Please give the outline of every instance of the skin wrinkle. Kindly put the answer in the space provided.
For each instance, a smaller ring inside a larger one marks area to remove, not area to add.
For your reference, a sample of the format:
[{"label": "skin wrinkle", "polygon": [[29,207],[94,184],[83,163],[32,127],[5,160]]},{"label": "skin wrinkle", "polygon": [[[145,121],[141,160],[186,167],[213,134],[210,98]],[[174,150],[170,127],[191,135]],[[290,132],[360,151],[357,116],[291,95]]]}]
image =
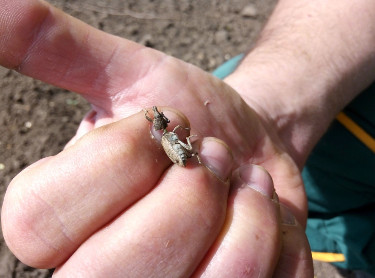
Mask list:
[{"label": "skin wrinkle", "polygon": [[[255,272],[260,273],[263,271],[261,266],[251,268],[254,264],[254,260],[250,261],[239,256],[235,261],[234,265],[233,262],[230,265],[235,269],[225,269],[229,272],[225,274],[221,272],[224,277],[249,277],[248,275]],[[237,232],[233,232],[230,228],[226,234],[224,239],[221,243],[219,247],[215,252],[216,254],[225,253],[227,248],[228,249],[235,253],[238,252],[242,252],[241,247],[235,246],[234,248],[231,242],[230,234],[233,233],[235,234]],[[212,276],[212,270],[215,274],[215,270],[213,270],[213,266],[219,264],[223,259],[219,254],[218,256],[214,256],[212,260],[205,266],[205,269],[200,277],[207,277],[207,273]],[[233,273],[242,274],[248,274],[244,276],[243,275],[239,276],[233,276]],[[197,277],[196,273],[194,277]],[[226,263],[227,261],[221,263]],[[251,270],[251,272],[247,271]]]},{"label": "skin wrinkle", "polygon": [[[254,112],[249,110],[246,104],[241,100],[241,105],[238,106],[241,107],[242,111],[235,111],[236,115],[231,118],[231,123],[227,124],[220,125],[223,126],[222,131],[226,136],[225,138],[232,138],[232,140],[237,140],[232,143],[232,149],[235,154],[241,153],[250,153],[247,155],[252,155],[255,146],[251,146],[258,140],[252,140],[251,142],[247,142],[244,138],[249,138],[254,137],[252,130],[248,129],[244,131],[236,120],[241,118],[251,113],[251,116],[257,117]],[[236,155],[237,160],[242,155]],[[229,129],[234,128],[232,131]],[[235,133],[238,136],[234,136]],[[241,164],[241,161],[237,162]],[[226,120],[228,118],[225,118],[225,122]]]},{"label": "skin wrinkle", "polygon": [[[279,130],[283,129],[284,124],[282,124],[284,117],[274,118],[270,117],[269,113],[264,110],[261,105],[258,104],[258,100],[250,95],[242,94],[242,96],[246,101],[248,103],[252,103],[251,106],[254,110],[258,112],[257,114],[259,119],[263,124],[263,126],[268,127],[267,123],[275,123],[274,126],[278,126],[277,129]],[[282,140],[284,134],[276,134],[273,130],[268,128],[266,131],[269,135],[270,134],[274,141],[278,142],[282,149],[277,149],[279,150],[274,149],[274,153],[269,156],[270,158],[274,154],[278,154],[278,157],[282,153],[288,150],[290,151],[289,146],[284,144]],[[259,150],[263,149],[258,147],[264,144],[262,139],[262,142],[258,142],[254,149]],[[268,159],[261,160],[263,161],[256,160],[256,164],[260,164],[268,160]],[[271,88],[272,86],[268,84],[267,87]],[[302,167],[302,164],[299,164],[299,167]]]},{"label": "skin wrinkle", "polygon": [[[117,55],[121,49],[120,44],[121,43],[116,43],[113,48],[105,64],[105,66],[101,73],[98,72],[98,76],[97,77],[92,84],[90,91],[106,91],[102,89],[103,85],[100,86],[99,84],[103,83],[102,79],[107,78],[108,75],[110,75],[110,68],[115,59],[113,58],[117,57]],[[111,93],[109,92],[104,92],[106,93],[111,95]],[[105,89],[110,89],[108,88],[109,87],[104,85],[104,87],[108,87]],[[113,93],[117,95],[118,92]]]},{"label": "skin wrinkle", "polygon": [[[262,229],[257,226],[252,225],[252,232],[254,235],[254,237],[258,237],[259,234],[262,239],[266,242],[272,242],[275,240],[274,231],[275,230],[271,229],[275,227],[275,223],[274,220],[278,220],[277,218],[273,219],[272,217],[271,221],[267,221],[268,226],[272,228],[266,230]],[[239,222],[246,223],[247,226],[252,223],[252,221],[248,221],[248,219],[244,218],[244,213],[234,213],[233,216],[232,222]],[[248,207],[240,201],[240,203],[238,204],[234,203],[233,210],[236,211],[244,211],[248,210]],[[226,235],[228,240],[229,239],[231,238],[231,233],[234,233],[234,235],[238,232],[233,230],[229,229]],[[273,210],[273,206],[276,206],[276,204],[271,204],[269,209],[268,207],[267,210]],[[255,194],[260,194],[261,196],[261,193],[257,192],[255,192]],[[262,195],[261,198],[267,198]],[[265,241],[264,238],[268,238]],[[243,220],[245,221],[241,221],[241,219]],[[250,189],[245,189],[248,190]],[[225,237],[224,240],[225,242]]]},{"label": "skin wrinkle", "polygon": [[304,265],[309,265],[309,263],[311,260],[311,258],[306,258],[304,255],[296,257],[296,255],[295,253],[291,255],[287,254],[288,253],[283,253],[282,256],[282,261],[288,261],[288,264],[283,264],[281,265],[284,267],[278,267],[279,272],[277,273],[282,273],[286,276],[284,277],[295,277],[295,272],[297,271],[297,267],[296,269],[287,268],[286,269],[287,265],[290,265],[290,262],[293,262],[294,265],[298,265],[303,266],[304,264],[300,262],[308,262]]},{"label": "skin wrinkle", "polygon": [[34,34],[32,39],[30,43],[26,48],[26,50],[24,54],[20,57],[20,62],[13,67],[13,69],[21,73],[23,72],[24,65],[26,65],[33,49],[37,45],[40,40],[39,39],[44,36],[44,32],[41,31],[44,30],[45,25],[48,20],[52,15],[51,9],[49,5],[45,6],[44,4],[43,7],[47,10],[44,14],[43,19],[39,22],[38,23],[39,26],[34,26],[32,29],[35,34]]},{"label": "skin wrinkle", "polygon": [[[115,44],[107,60],[103,69],[99,71],[92,85],[90,90],[86,90],[91,94],[87,95],[87,99],[92,99],[93,97],[92,92],[96,92],[95,94],[100,96],[100,98],[104,97],[103,94],[110,96],[111,99],[115,99],[115,97],[123,91],[123,88],[118,85],[111,84],[109,81],[112,77],[111,69],[112,65],[118,59],[116,59],[119,55],[121,60],[122,58],[120,54],[123,49],[123,45],[117,39]],[[95,101],[91,101],[97,104],[94,107],[94,109],[99,109],[105,113],[105,117],[113,117],[113,111],[109,107],[114,105],[109,101],[105,101],[103,105],[100,99]],[[139,46],[130,56],[127,62],[131,65],[131,62],[134,58],[134,56],[139,50],[144,48],[143,46]],[[119,86],[120,88],[115,89]]]},{"label": "skin wrinkle", "polygon": [[[96,107],[102,114],[105,114],[105,117],[110,117],[114,116],[110,112],[110,110],[105,106],[109,106],[110,101],[106,101],[106,95],[110,95],[110,82],[109,84],[110,77],[107,71],[108,68],[120,44],[116,42],[115,46],[108,58],[106,62],[99,62],[97,66],[98,70],[91,71],[91,77],[84,76],[85,79],[89,78],[90,82],[85,82],[90,84],[88,87],[87,83],[83,88],[80,82],[76,75],[80,73],[72,71],[71,77],[70,75],[69,77],[70,71],[66,71],[62,83],[68,83],[68,80],[75,80],[77,81],[74,87],[79,88],[80,94],[92,103],[92,107]],[[86,61],[84,60],[91,60],[95,59],[95,53],[91,53],[87,50],[90,46],[90,38],[95,36],[92,29],[88,29],[85,36],[80,36],[85,38],[83,40],[80,44],[87,47],[77,47],[77,53],[81,52],[80,57],[87,57],[85,58],[72,58],[69,60],[78,61],[81,63]],[[72,63],[70,68],[80,68],[76,66],[78,65]],[[90,61],[89,66],[93,67]]]},{"label": "skin wrinkle", "polygon": [[[170,57],[162,55],[158,55],[158,60],[151,63],[147,64],[147,68],[142,70],[142,72],[138,73],[138,77],[133,79],[137,80],[133,83],[128,85],[125,89],[121,90],[117,93],[113,94],[110,98],[113,108],[121,107],[125,102],[135,101],[133,100],[139,98],[139,94],[143,96],[143,94],[137,90],[131,90],[133,89],[154,71],[159,69],[158,68]],[[149,51],[151,50],[145,47],[141,47],[132,53],[132,60],[134,59],[144,51]],[[128,62],[131,63],[131,61]]]},{"label": "skin wrinkle", "polygon": [[[33,199],[37,199],[46,206],[47,206],[52,213],[55,217],[55,218],[62,227],[62,229],[59,229],[65,238],[73,245],[75,245],[75,243],[69,235],[68,235],[66,227],[56,211],[53,207],[52,205],[51,205],[38,194],[35,192],[34,187],[30,187],[30,193],[33,197]],[[49,247],[56,251],[59,251],[60,249],[59,247],[55,247],[52,243],[52,242],[46,239],[45,237],[41,236],[39,231],[35,230],[33,225],[28,225],[30,228],[30,230],[34,231],[35,235],[45,244]]]},{"label": "skin wrinkle", "polygon": [[[194,196],[194,201],[192,197],[188,198],[189,197],[184,194],[184,191],[180,191],[181,193],[182,194],[178,194],[173,201],[174,203],[177,199],[181,200],[177,203],[181,203],[190,204],[186,207],[190,208],[195,207],[195,203],[200,203],[204,200],[201,198],[197,198],[197,195]],[[189,209],[188,211],[179,206],[177,206],[178,210],[180,211],[183,216],[181,219],[188,218],[194,222],[195,217],[197,216],[193,215]],[[204,216],[203,218],[201,211],[199,214],[200,215],[202,220],[203,220]],[[206,227],[210,227],[209,226],[205,221],[203,221],[206,225]],[[180,166],[175,166],[178,167]]]},{"label": "skin wrinkle", "polygon": [[[197,221],[195,217],[191,218],[191,212],[187,213],[186,212],[186,211],[179,206],[178,207],[181,212],[177,214],[182,215],[182,219],[187,216],[188,217],[195,221],[193,222],[198,222],[203,224],[203,230],[205,226],[209,227],[206,229],[211,229],[209,228],[213,226],[211,225],[218,222],[214,220],[213,219],[212,223],[206,222],[207,217],[196,215],[197,219],[200,219]],[[198,197],[200,196],[192,196],[193,200],[187,199],[186,195],[181,193],[179,197],[174,199],[175,202],[181,203],[181,201],[175,200],[178,199],[184,199],[183,203],[187,203],[191,204],[187,207],[196,207],[195,203],[205,204],[204,199],[200,198]],[[194,214],[199,213],[199,214],[208,213],[200,210],[199,211],[195,211]],[[164,240],[163,243],[164,245]]]},{"label": "skin wrinkle", "polygon": [[[144,189],[133,185],[138,185],[137,179],[139,179],[139,176],[143,174],[139,172],[140,168],[135,168],[134,171],[137,171],[137,175],[135,175],[135,172],[128,172],[127,168],[123,168],[123,166],[119,166],[122,170],[126,172],[125,177],[126,175],[126,180],[116,181],[116,179],[115,175],[111,175],[111,177],[108,177],[111,182],[117,187],[124,197],[125,196],[130,195],[134,195],[141,196],[145,194]],[[142,169],[141,172],[151,172],[148,170]],[[107,173],[113,170],[109,167],[107,167],[108,169]],[[153,188],[150,188],[146,191],[148,192]],[[135,149],[137,148],[132,147],[128,149]],[[123,154],[124,158],[125,159],[127,155]],[[125,189],[124,184],[128,185]],[[162,174],[162,171],[159,177],[159,179]],[[123,160],[124,159],[120,159],[119,162]],[[150,167],[153,168],[152,164]],[[133,194],[136,193],[138,194]]]},{"label": "skin wrinkle", "polygon": [[[115,146],[111,146],[111,145],[107,146],[107,149],[108,153],[113,153],[107,156],[110,158],[113,157],[123,157],[119,159],[116,159],[119,161],[126,160],[126,157],[132,157],[132,153],[135,148],[133,147],[137,144],[132,143],[131,137],[128,138],[129,142],[124,147],[118,148],[118,144],[115,144]],[[121,185],[120,182],[123,184],[128,183],[129,185],[131,175],[127,174],[126,177],[128,182],[121,180],[119,182],[115,182],[115,176],[111,176],[111,180],[116,186],[123,195],[126,196],[128,192],[125,190],[124,186]],[[106,172],[109,173],[113,171],[113,169],[109,166],[107,166],[108,171]],[[124,168],[124,171],[127,171],[128,168]],[[119,171],[114,171],[115,174]],[[105,166],[105,163],[104,165],[101,166]],[[133,177],[136,178],[138,177]]]},{"label": "skin wrinkle", "polygon": [[[173,267],[170,266],[170,258],[174,258],[172,259],[176,262],[175,265],[184,265],[184,260],[182,260],[180,255],[178,251],[174,248],[164,248],[162,252],[161,253],[161,258],[164,258],[161,260],[157,260],[152,264],[156,265],[156,269],[163,269],[164,275],[163,277],[171,277],[169,276],[168,275],[169,271],[174,272]],[[165,256],[165,250],[168,249],[168,256]],[[154,258],[157,257],[156,255]]]},{"label": "skin wrinkle", "polygon": [[[146,235],[155,234],[155,229],[150,231],[144,230],[139,230],[135,239],[131,241],[131,245],[137,246],[139,252],[139,248],[142,247],[141,253],[138,252],[137,256],[142,258],[143,262],[140,264],[147,265],[154,265],[154,270],[158,266],[162,266],[157,270],[169,270],[174,267],[170,265],[170,260],[166,259],[160,260],[162,258],[166,258],[171,257],[166,254],[173,254],[173,258],[180,258],[176,252],[176,249],[170,246],[169,248],[162,248],[166,245],[164,244],[165,240],[165,233],[161,233],[164,235],[160,237],[160,234],[156,234],[156,236],[152,236],[151,239],[155,239],[147,243],[144,242],[143,235],[148,234]],[[150,252],[155,249],[160,250],[156,256],[149,256]],[[131,251],[133,246],[128,246]],[[139,275],[134,277],[144,277]],[[135,266],[135,271],[137,269]]]},{"label": "skin wrinkle", "polygon": [[[125,196],[129,193],[128,190],[125,189],[123,185],[125,183],[129,183],[129,175],[126,175],[127,180],[116,180],[116,175],[114,174],[110,176],[109,177],[108,173],[112,172],[112,168],[109,166],[105,166],[105,164],[102,164],[103,170],[107,172],[107,181],[115,185],[115,187],[119,190],[119,194]],[[103,190],[103,188],[99,188],[102,190]]]},{"label": "skin wrinkle", "polygon": [[[123,169],[121,162],[126,160],[127,157],[133,157],[132,153],[137,150],[136,146],[138,145],[136,140],[137,132],[135,132],[132,136],[128,137],[126,147],[119,142],[107,147],[107,151],[113,153],[107,157],[117,157],[116,161],[118,161],[118,166],[120,171],[110,167],[105,165],[108,163],[103,163],[102,167],[106,167],[108,169],[107,173],[114,172],[114,173],[123,171],[127,171],[127,167]],[[123,180],[116,182],[113,174],[110,179],[112,181],[122,194],[124,196],[129,195],[129,188],[133,192],[141,192],[142,190],[134,186],[129,186],[126,188],[124,188],[123,184],[134,185],[132,184],[137,184],[136,180],[140,176],[134,176],[134,172],[125,174],[127,181]],[[121,137],[121,135],[118,136]],[[139,169],[134,169],[137,170]],[[139,195],[141,194],[136,194]]]},{"label": "skin wrinkle", "polygon": [[[79,196],[81,201],[84,201],[86,196],[89,198],[93,196],[94,195],[92,194],[97,195],[97,190],[94,190],[93,187],[89,186],[87,186],[83,195],[81,189],[79,192]],[[74,234],[76,234],[77,241],[84,241],[90,235],[87,235],[85,231],[82,231],[82,229],[77,229],[75,226],[73,230],[74,232]],[[80,205],[81,206],[76,206],[76,211],[80,211],[80,210],[82,206]],[[76,164],[77,167],[72,166],[72,168],[80,168],[80,164]],[[82,219],[82,223],[83,222],[87,223],[87,219],[88,221],[87,217],[86,219]],[[59,181],[57,180],[52,182],[51,183],[51,184],[56,183]],[[68,170],[66,175],[70,175],[71,174]],[[86,181],[88,180],[84,181],[87,183],[88,183],[93,181]],[[93,223],[91,219],[89,223]],[[89,167],[90,167],[90,165],[86,165]],[[81,226],[81,224],[78,225]],[[81,236],[84,235],[84,237]],[[75,163],[77,162],[72,162]],[[83,203],[78,203],[81,204]]]},{"label": "skin wrinkle", "polygon": [[[58,11],[48,5],[45,6],[48,11],[41,25],[37,28],[37,34],[34,38],[32,44],[28,48],[27,52],[20,65],[18,70],[22,73],[29,74],[24,69],[33,55],[38,59],[40,55],[40,49],[38,49],[41,44],[50,39],[50,43],[59,41],[60,37],[68,33],[75,33],[71,25],[66,24],[64,29],[54,23],[58,19],[66,21],[65,17],[58,18]],[[56,57],[60,57],[64,63],[60,63],[57,67],[51,68],[54,72],[60,74],[58,81],[51,81],[61,87],[60,83],[69,83],[73,86],[70,76],[71,72],[75,73],[73,70],[77,65],[70,61],[78,61],[80,56],[85,55],[82,48],[74,47],[74,52],[70,51],[70,55],[74,54],[67,63],[64,55],[60,53],[53,53]],[[84,38],[80,42],[73,36],[68,37],[70,38],[74,44],[80,43],[87,46],[90,35],[90,28],[84,35],[80,34],[80,38]],[[80,88],[80,84],[76,82],[74,86]],[[50,20],[50,25],[47,24]]]},{"label": "skin wrinkle", "polygon": [[[85,51],[83,52],[82,53],[82,48],[72,48],[78,51],[70,52],[74,54],[74,56],[69,60],[69,64],[67,64],[65,69],[62,71],[62,75],[60,78],[60,80],[65,80],[65,82],[69,82],[71,80],[70,75],[71,72],[75,72],[74,71],[70,69],[76,69],[76,64],[73,62],[79,61],[79,57],[82,55],[85,55]],[[79,42],[83,45],[88,45],[89,38],[90,34],[89,28],[88,30],[85,34],[80,36],[82,38],[83,38],[81,42]],[[65,57],[63,56],[62,56],[63,58]],[[69,30],[70,32],[70,27]]]},{"label": "skin wrinkle", "polygon": [[[233,127],[237,124],[235,121],[233,126],[232,124],[233,122],[232,123],[228,125],[221,125],[227,127],[221,129],[223,134],[225,134],[225,138],[232,138],[233,141],[231,145],[236,147],[232,147],[233,154],[235,157],[237,162],[236,165],[242,165],[243,163],[253,158],[254,152],[253,150],[256,150],[257,145],[260,145],[264,140],[257,141],[255,146],[251,146],[252,142],[248,142],[244,139],[247,137],[242,134],[240,134],[236,131],[241,130],[237,127]],[[246,156],[242,155],[246,153]],[[239,160],[239,157],[241,157],[241,160]],[[234,135],[236,134],[237,136]]]}]

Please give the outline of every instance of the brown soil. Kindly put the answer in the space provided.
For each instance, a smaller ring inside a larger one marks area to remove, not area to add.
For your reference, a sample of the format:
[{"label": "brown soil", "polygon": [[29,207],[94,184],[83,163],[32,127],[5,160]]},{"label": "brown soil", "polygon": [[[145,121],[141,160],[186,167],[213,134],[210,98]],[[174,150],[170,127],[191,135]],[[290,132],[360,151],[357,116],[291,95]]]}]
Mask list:
[{"label": "brown soil", "polygon": [[[91,0],[49,0],[55,5],[72,15],[99,29],[140,43],[162,51],[210,71],[229,58],[248,50],[275,4],[276,0],[234,0],[230,1],[208,0],[203,1],[185,0],[176,1],[168,0],[115,0],[111,1]],[[21,75],[11,70],[0,68],[0,200],[2,201],[6,188],[14,176],[27,166],[43,157],[57,154],[73,135],[81,119],[89,108],[87,102],[73,93]],[[33,269],[23,264],[14,257],[7,248],[0,233],[0,277],[49,277],[53,271]],[[348,274],[340,275],[336,269],[316,263],[316,277],[353,277]]]}]

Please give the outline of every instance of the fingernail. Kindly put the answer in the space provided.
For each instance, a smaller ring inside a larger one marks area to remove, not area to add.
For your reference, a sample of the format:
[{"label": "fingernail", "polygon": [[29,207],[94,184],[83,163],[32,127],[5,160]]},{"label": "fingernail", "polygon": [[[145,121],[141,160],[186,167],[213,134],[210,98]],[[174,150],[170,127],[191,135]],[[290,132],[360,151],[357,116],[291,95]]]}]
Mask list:
[{"label": "fingernail", "polygon": [[[188,127],[189,123],[186,117],[178,111],[170,108],[166,109],[159,108],[159,112],[164,114],[164,116],[170,121],[167,125],[169,126],[166,129],[170,131],[175,127],[180,124],[182,127]],[[162,130],[156,130],[153,124],[153,122],[150,122],[150,133],[152,137],[156,140],[160,142],[162,138],[164,132],[163,128]],[[188,136],[189,132],[179,130],[177,133],[180,135],[184,136]],[[148,114],[151,119],[154,119],[154,115],[153,116],[151,112]],[[150,111],[151,110],[149,108],[148,111]]]},{"label": "fingernail", "polygon": [[162,134],[163,136],[163,131],[161,130],[156,130],[152,124],[151,125],[150,132],[152,137],[158,141],[159,142],[161,142]]},{"label": "fingernail", "polygon": [[281,219],[281,223],[284,225],[293,226],[297,225],[297,222],[295,217],[288,207],[287,207],[283,204],[280,203],[280,209]]},{"label": "fingernail", "polygon": [[231,173],[232,168],[233,164],[233,158],[230,150],[228,146],[222,141],[218,139],[210,137],[205,137],[202,141],[199,154],[200,159],[203,164],[220,179],[226,182]]},{"label": "fingernail", "polygon": [[250,164],[242,166],[238,169],[238,175],[242,184],[245,184],[252,189],[257,191],[263,195],[273,200],[276,196],[272,179],[268,172],[262,167],[255,165]]}]

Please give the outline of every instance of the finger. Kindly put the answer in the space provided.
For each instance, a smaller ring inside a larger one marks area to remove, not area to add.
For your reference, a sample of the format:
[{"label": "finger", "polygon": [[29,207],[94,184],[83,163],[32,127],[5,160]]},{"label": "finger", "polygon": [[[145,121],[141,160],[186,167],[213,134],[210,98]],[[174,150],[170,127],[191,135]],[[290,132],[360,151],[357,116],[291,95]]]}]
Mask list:
[{"label": "finger", "polygon": [[249,165],[240,168],[234,173],[232,187],[228,202],[228,210],[224,228],[220,235],[195,274],[193,277],[271,277],[276,265],[280,253],[281,245],[279,215],[279,207],[273,186],[272,180],[269,175],[262,167]]},{"label": "finger", "polygon": [[289,155],[280,151],[276,151],[269,159],[261,162],[261,165],[267,169],[272,177],[276,191],[279,197],[281,203],[285,204],[289,207],[299,223],[305,228],[307,217],[307,200],[304,186],[300,171]]},{"label": "finger", "polygon": [[[91,102],[100,107],[101,101],[123,89],[128,82],[132,82],[135,76],[142,75],[146,69],[136,58],[136,52],[143,48],[141,45],[104,33],[66,14],[44,1],[31,0],[27,1],[19,0],[12,1],[0,0],[0,31],[2,35],[0,39],[0,64],[6,67],[15,69],[22,73],[49,83],[83,94]],[[142,61],[153,62],[152,56]],[[134,62],[138,67],[133,66]]]},{"label": "finger", "polygon": [[200,154],[207,165],[214,164],[215,176],[204,166],[185,168],[175,165],[170,168],[162,178],[156,188],[115,220],[85,242],[69,260],[56,271],[55,277],[65,277],[71,273],[78,273],[85,277],[189,277],[211,245],[221,228],[225,215],[229,184],[216,177],[220,175],[222,179],[230,174],[230,170],[232,166],[232,157],[226,146],[221,142],[213,139],[203,141],[202,146],[205,151]]},{"label": "finger", "polygon": [[310,248],[304,229],[296,220],[289,209],[285,206],[281,205],[282,224],[281,228],[283,245],[281,254],[273,277],[278,278],[283,278],[314,277],[313,264]]},{"label": "finger", "polygon": [[[98,229],[148,192],[156,183],[164,171],[171,163],[158,142],[150,137],[150,125],[144,116],[144,111],[133,116],[95,130],[56,156],[43,160],[19,174],[11,183],[5,195],[1,218],[4,237],[13,253],[26,264],[41,268],[51,268],[66,260],[82,242]],[[171,121],[171,127],[178,124],[189,126],[186,118],[177,112],[163,110]]]}]

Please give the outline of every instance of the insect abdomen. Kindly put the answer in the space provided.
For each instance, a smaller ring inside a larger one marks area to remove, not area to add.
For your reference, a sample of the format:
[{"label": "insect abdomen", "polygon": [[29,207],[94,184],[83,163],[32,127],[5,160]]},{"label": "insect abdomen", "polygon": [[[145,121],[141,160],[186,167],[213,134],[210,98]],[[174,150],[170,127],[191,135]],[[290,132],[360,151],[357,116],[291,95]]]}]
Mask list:
[{"label": "insect abdomen", "polygon": [[168,133],[164,135],[163,136],[161,141],[163,148],[168,156],[172,161],[172,162],[184,167],[186,166],[187,156],[186,152],[182,146],[178,143],[171,141],[171,137]]}]

